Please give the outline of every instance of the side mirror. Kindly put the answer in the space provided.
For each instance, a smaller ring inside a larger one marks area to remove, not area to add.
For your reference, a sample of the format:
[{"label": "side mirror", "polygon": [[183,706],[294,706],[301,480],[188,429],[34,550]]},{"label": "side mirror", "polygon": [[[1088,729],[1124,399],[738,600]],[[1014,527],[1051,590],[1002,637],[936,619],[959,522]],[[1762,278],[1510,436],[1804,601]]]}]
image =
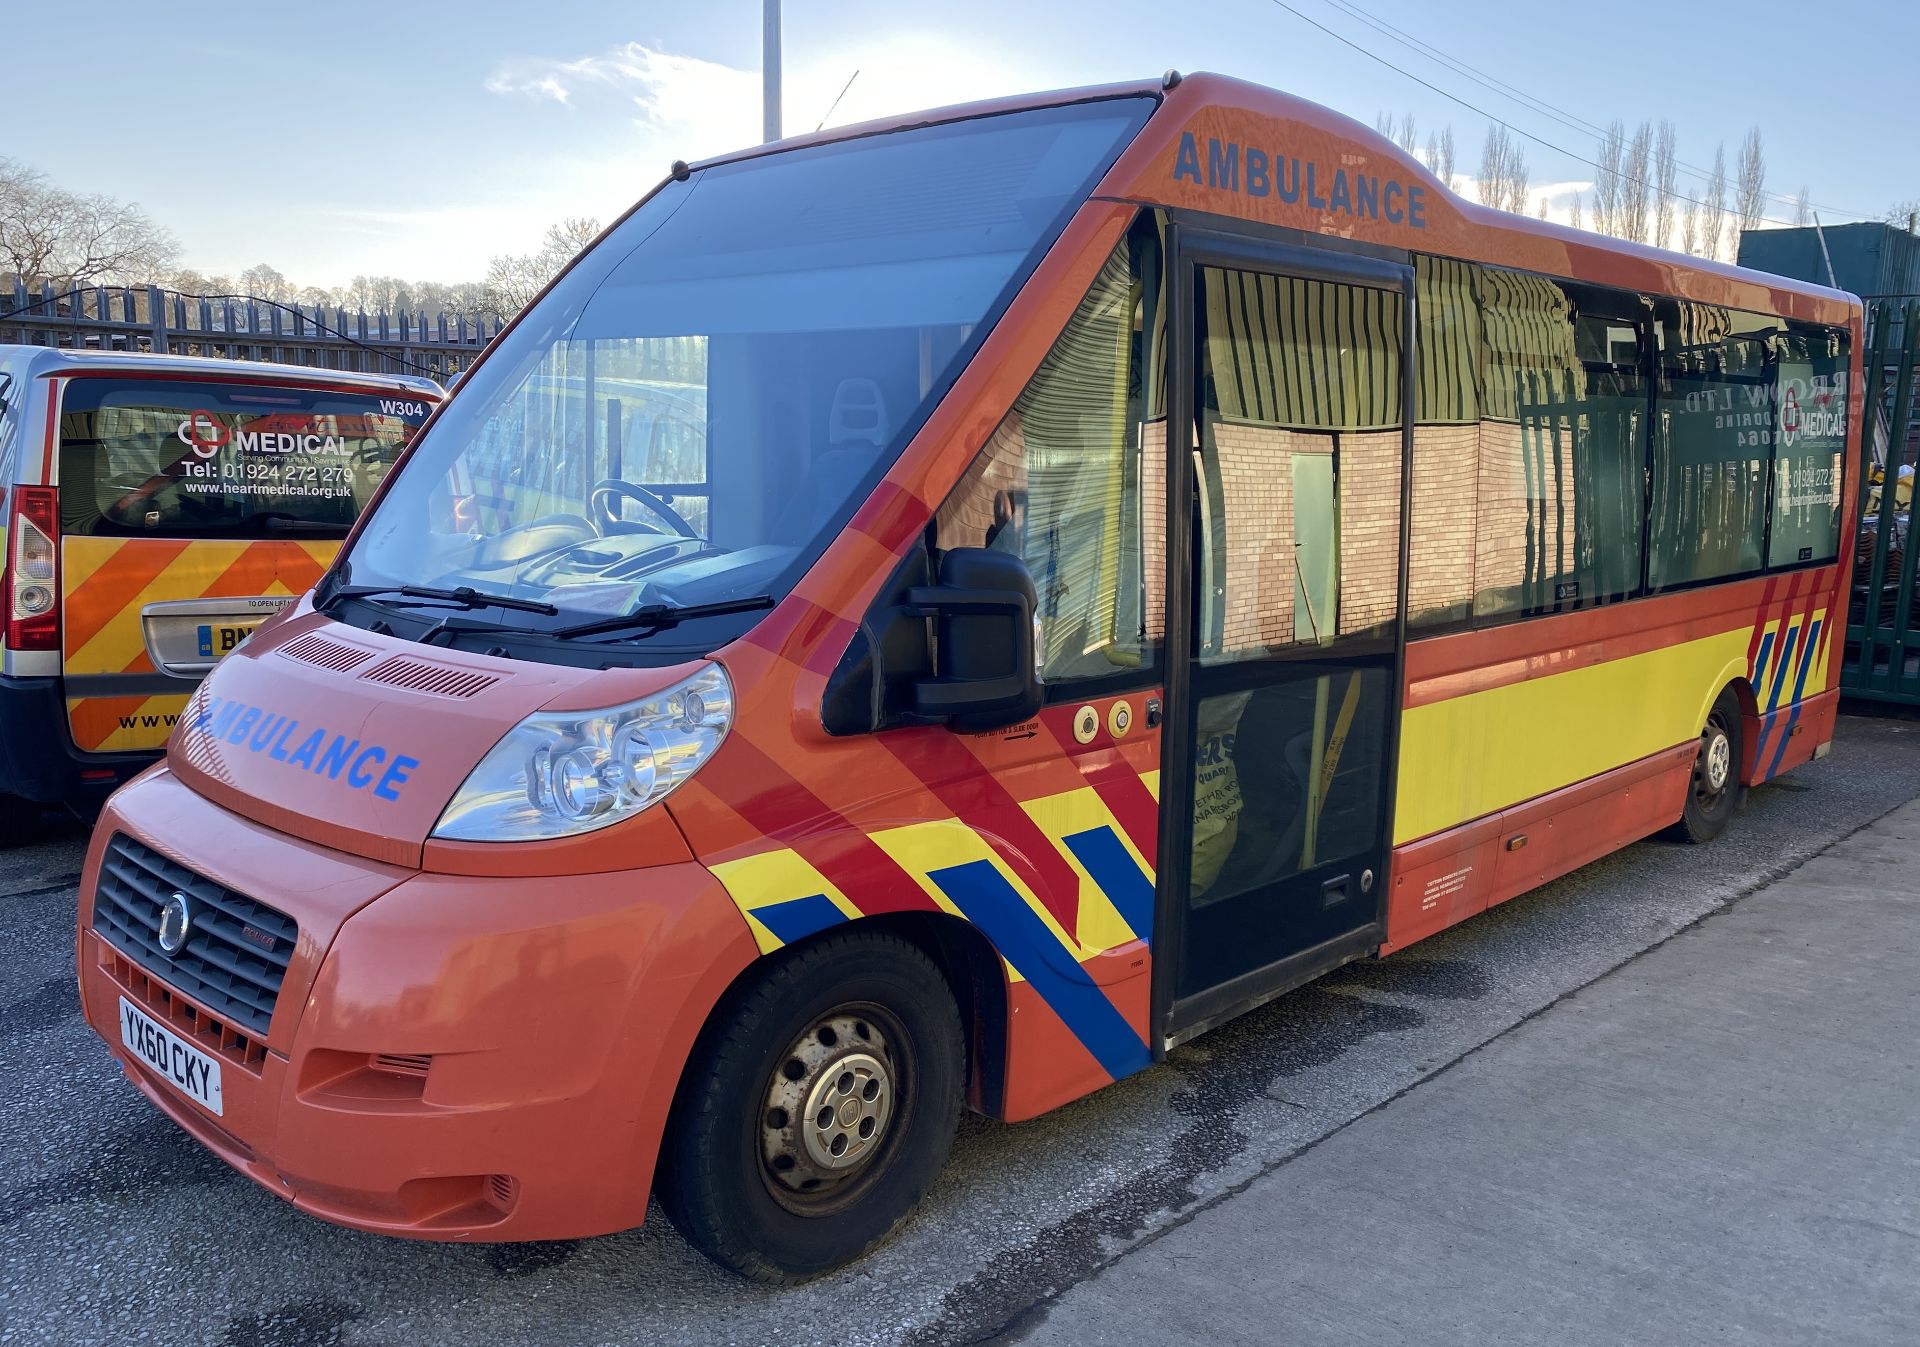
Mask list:
[{"label": "side mirror", "polygon": [[1014,724],[1035,714],[1042,704],[1042,688],[1035,668],[1035,587],[1030,573],[1018,556],[983,548],[956,548],[941,556],[937,583],[907,590],[905,615],[933,620],[933,675],[914,679],[908,697],[914,717],[945,722],[960,730],[984,730]]}]

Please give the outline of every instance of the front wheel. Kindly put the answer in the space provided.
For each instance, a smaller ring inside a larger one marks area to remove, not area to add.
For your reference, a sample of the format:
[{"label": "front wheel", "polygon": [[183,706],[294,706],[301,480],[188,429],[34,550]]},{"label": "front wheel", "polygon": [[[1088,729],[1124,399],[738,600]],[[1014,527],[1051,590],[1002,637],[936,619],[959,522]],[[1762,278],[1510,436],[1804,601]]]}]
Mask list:
[{"label": "front wheel", "polygon": [[801,1281],[849,1263],[879,1242],[917,1205],[943,1164],[957,1128],[965,1054],[958,1012],[941,971],[916,946],[890,935],[849,931],[776,958],[757,983],[722,1009],[690,1060],[663,1146],[656,1189],[668,1217],[692,1244],[720,1264],[754,1280],[777,1284]]},{"label": "front wheel", "polygon": [[1702,731],[1682,818],[1672,831],[1676,837],[1695,844],[1709,842],[1726,829],[1745,795],[1738,776],[1742,750],[1740,709],[1731,689],[1724,691],[1717,700]]}]

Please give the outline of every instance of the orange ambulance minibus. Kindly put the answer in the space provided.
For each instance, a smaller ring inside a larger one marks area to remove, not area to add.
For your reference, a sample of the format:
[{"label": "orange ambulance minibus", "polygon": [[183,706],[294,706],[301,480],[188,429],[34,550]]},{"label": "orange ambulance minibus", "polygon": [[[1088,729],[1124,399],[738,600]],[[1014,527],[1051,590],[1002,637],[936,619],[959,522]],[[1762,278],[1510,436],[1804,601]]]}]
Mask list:
[{"label": "orange ambulance minibus", "polygon": [[33,837],[42,805],[89,809],[156,759],[200,678],[263,622],[316,582],[405,442],[442,396],[433,380],[198,357],[0,345],[0,548],[6,609],[0,637],[0,843]]},{"label": "orange ambulance minibus", "polygon": [[83,876],[76,951],[85,1013],[142,1093],[232,1166],[307,1212],[367,1231],[448,1241],[575,1238],[639,1224],[652,1191],[696,1247],[753,1278],[793,1281],[843,1264],[883,1237],[929,1189],[964,1107],[1021,1121],[1153,1063],[1177,1043],[1346,961],[1388,953],[1663,827],[1702,842],[1728,826],[1744,789],[1825,751],[1835,718],[1834,647],[1844,621],[1860,307],[1849,296],[1481,209],[1369,129],[1280,93],[1209,75],[916,114],[680,166],[513,323],[427,424],[320,584],[211,672],[157,765],[108,802]]}]

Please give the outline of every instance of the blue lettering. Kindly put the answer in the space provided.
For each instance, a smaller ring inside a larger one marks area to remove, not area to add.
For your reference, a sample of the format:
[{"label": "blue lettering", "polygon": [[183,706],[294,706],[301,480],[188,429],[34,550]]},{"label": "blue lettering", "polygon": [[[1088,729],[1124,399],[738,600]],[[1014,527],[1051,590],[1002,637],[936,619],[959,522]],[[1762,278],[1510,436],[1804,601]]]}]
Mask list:
[{"label": "blue lettering", "polygon": [[222,702],[218,711],[213,718],[210,728],[210,736],[216,738],[225,738],[242,709],[242,704],[230,701]]},{"label": "blue lettering", "polygon": [[285,718],[281,731],[277,739],[269,750],[270,756],[279,761],[286,761],[288,756],[284,749],[285,744],[298,723],[290,718]]},{"label": "blue lettering", "polygon": [[286,718],[277,714],[272,714],[264,717],[259,727],[253,733],[248,744],[249,750],[257,753],[265,749],[270,742],[275,731],[279,728]]},{"label": "blue lettering", "polygon": [[1184,132],[1178,147],[1173,175],[1176,181],[1184,177],[1190,177],[1197,185],[1201,179],[1197,146],[1192,132]]},{"label": "blue lettering", "polygon": [[[1299,159],[1282,156],[1276,159],[1276,193],[1285,203],[1294,203],[1299,199],[1301,183],[1301,168]],[[1291,166],[1292,181],[1290,187],[1288,181],[1288,170]]]},{"label": "blue lettering", "polygon": [[244,710],[226,738],[229,743],[237,745],[245,740],[252,727],[259,719],[261,712],[259,708],[248,706]]},{"label": "blue lettering", "polygon": [[419,765],[419,761],[409,756],[396,755],[379,782],[374,789],[374,794],[389,800],[395,800],[399,798],[397,787],[405,783],[411,771]]},{"label": "blue lettering", "polygon": [[1247,194],[1254,197],[1265,197],[1270,191],[1269,162],[1266,152],[1250,146],[1245,153],[1245,178]]},{"label": "blue lettering", "polygon": [[1425,229],[1424,213],[1425,188],[1418,185],[1407,188],[1407,222],[1411,227]]},{"label": "blue lettering", "polygon": [[1210,137],[1207,182],[1208,187],[1221,187],[1233,191],[1239,191],[1239,146],[1230,142],[1223,148],[1219,139]]},{"label": "blue lettering", "polygon": [[341,735],[336,735],[313,769],[317,773],[324,773],[332,779],[337,779],[341,771],[347,764],[350,757],[359,748],[360,742],[357,738],[350,741]]},{"label": "blue lettering", "polygon": [[373,773],[370,767],[363,772],[370,759],[375,767],[386,758],[385,750],[377,746],[367,746],[356,758],[347,774],[348,783],[354,788],[359,789],[364,788],[373,781]]},{"label": "blue lettering", "polygon": [[202,708],[195,717],[193,723],[194,728],[205,730],[215,715],[217,709],[223,705],[223,699],[210,697],[204,701]]},{"label": "blue lettering", "polygon": [[326,731],[319,729],[312,731],[288,760],[292,765],[314,770],[315,757],[326,737]]},{"label": "blue lettering", "polygon": [[1355,215],[1379,219],[1379,201],[1380,181],[1378,177],[1357,173],[1355,177]]},{"label": "blue lettering", "polygon": [[1306,168],[1306,194],[1309,207],[1316,210],[1325,210],[1327,206],[1327,200],[1316,191],[1316,166],[1312,161],[1308,161]]},{"label": "blue lettering", "polygon": [[1403,192],[1402,184],[1390,179],[1385,182],[1384,193],[1385,218],[1391,223],[1401,223],[1404,214],[1403,210],[1395,204],[1395,197]]},{"label": "blue lettering", "polygon": [[1347,175],[1345,169],[1337,169],[1330,197],[1330,208],[1352,215],[1352,206]]}]

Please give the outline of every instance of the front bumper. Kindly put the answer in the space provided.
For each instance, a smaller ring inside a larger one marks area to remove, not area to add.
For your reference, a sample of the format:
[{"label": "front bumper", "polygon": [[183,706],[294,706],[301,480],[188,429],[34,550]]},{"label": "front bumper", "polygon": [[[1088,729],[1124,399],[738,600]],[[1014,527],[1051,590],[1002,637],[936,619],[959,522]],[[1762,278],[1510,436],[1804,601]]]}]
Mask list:
[{"label": "front bumper", "polygon": [[[757,951],[736,908],[705,868],[687,862],[557,880],[429,874],[373,862],[273,831],[211,803],[161,768],[109,801],[94,838],[81,888],[77,953],[83,1011],[131,1080],[154,1104],[232,1166],[307,1212],[361,1230],[426,1239],[532,1240],[582,1237],[636,1226],[644,1217],[658,1142],[683,1062],[710,1007]],[[217,883],[288,913],[301,928],[263,1043],[235,1031],[93,930],[93,898],[105,842],[121,831]],[[123,995],[221,1062],[224,1111],[217,1119],[121,1046],[117,1000]]]}]

